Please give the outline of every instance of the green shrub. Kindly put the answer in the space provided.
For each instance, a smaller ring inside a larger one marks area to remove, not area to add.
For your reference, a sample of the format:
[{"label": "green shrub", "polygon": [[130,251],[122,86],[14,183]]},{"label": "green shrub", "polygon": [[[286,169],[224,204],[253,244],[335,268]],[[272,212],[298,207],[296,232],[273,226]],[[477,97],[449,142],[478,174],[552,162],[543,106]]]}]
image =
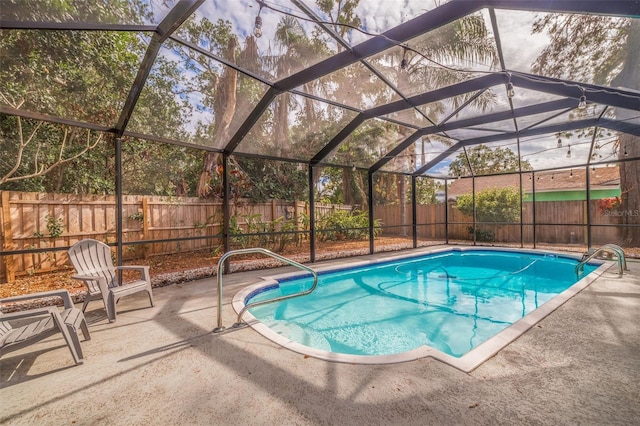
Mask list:
[{"label": "green shrub", "polygon": [[[475,228],[476,237],[476,241],[485,242],[491,242],[495,241],[495,234],[493,231],[480,229],[479,228]],[[467,229],[469,233],[469,234],[473,236],[474,231],[474,227],[470,226]]]},{"label": "green shrub", "polygon": [[[323,215],[317,222],[317,226],[320,241],[331,241],[347,239],[348,240],[360,240],[368,238],[369,232],[369,221],[368,214],[363,212],[353,212],[345,210],[335,210],[330,213]],[[374,220],[374,235],[378,235],[381,231],[381,224],[380,220]]]}]

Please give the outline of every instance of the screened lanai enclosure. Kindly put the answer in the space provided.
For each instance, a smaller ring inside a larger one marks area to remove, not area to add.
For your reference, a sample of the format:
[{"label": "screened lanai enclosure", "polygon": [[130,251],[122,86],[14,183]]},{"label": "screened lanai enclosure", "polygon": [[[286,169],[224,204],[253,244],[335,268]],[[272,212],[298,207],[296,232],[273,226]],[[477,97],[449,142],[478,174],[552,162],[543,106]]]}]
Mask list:
[{"label": "screened lanai enclosure", "polygon": [[235,248],[261,247],[314,262],[323,258],[443,244],[514,246],[583,252],[610,242],[624,247],[629,257],[640,251],[640,1],[428,0],[99,0],[0,0],[0,174],[2,237],[0,283],[66,266],[66,249],[83,238],[94,238],[112,244],[118,263],[164,255],[212,258]]}]

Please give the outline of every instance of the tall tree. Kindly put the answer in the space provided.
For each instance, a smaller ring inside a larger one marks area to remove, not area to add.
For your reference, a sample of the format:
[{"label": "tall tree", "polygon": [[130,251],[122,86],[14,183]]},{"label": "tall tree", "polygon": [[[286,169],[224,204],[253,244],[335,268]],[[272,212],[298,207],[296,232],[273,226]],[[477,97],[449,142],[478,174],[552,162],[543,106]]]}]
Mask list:
[{"label": "tall tree", "polygon": [[[236,110],[237,88],[237,71],[233,68],[226,66],[221,76],[218,80],[213,102],[214,112],[214,119],[212,139],[214,142],[219,141],[228,141],[231,123]],[[197,188],[197,194],[202,197],[207,196],[211,191],[210,183],[213,172],[221,162],[219,153],[208,151],[203,154],[203,165]],[[228,40],[224,56],[230,62],[235,63],[236,59],[237,39],[232,35]]]},{"label": "tall tree", "polygon": [[[479,14],[471,14],[417,38],[401,48],[391,49],[377,60],[379,67],[393,67],[393,75],[401,91],[412,93],[432,90],[460,82],[472,77],[468,71],[479,63],[491,68],[497,64],[497,52],[492,38],[486,27],[483,17]],[[407,221],[408,213],[406,208],[407,190],[407,180],[394,175],[387,175],[388,184],[392,187],[398,185],[399,197],[404,201],[400,202],[403,223]],[[435,102],[422,108],[431,121],[438,123],[447,109],[443,102]],[[496,96],[490,91],[486,91],[476,98],[469,107],[483,111],[494,102]],[[401,159],[404,163],[402,169],[413,170],[411,161],[416,159],[415,143]],[[475,94],[471,93],[452,98],[449,109],[456,109]],[[393,99],[398,99],[398,94],[392,94]],[[410,136],[407,132],[404,137]]]},{"label": "tall tree", "polygon": [[[211,120],[198,123],[195,133],[198,142],[223,148],[230,139],[241,116],[252,102],[257,102],[256,95],[259,91],[255,80],[240,73],[232,66],[227,66],[212,58],[184,45],[176,45],[174,50],[179,56],[188,73],[188,79],[183,75],[183,81],[172,90],[194,95],[200,100],[199,108],[210,114]],[[185,23],[178,32],[178,36],[193,44],[198,45],[240,67],[259,73],[260,69],[257,44],[254,35],[249,35],[245,38],[243,47],[233,31],[231,22],[220,20],[213,22],[204,17]],[[221,195],[220,181],[218,172],[222,163],[222,157],[218,152],[203,152],[202,165],[196,191],[198,196],[208,197]]]},{"label": "tall tree", "polygon": [[523,171],[532,169],[531,164],[525,160],[519,162],[518,157],[514,152],[507,148],[498,147],[494,149],[481,144],[466,150],[466,152],[462,152],[449,164],[449,174],[453,176],[462,176],[496,174],[506,172],[518,172],[521,166]]},{"label": "tall tree", "polygon": [[[3,30],[0,44],[0,102],[14,108],[105,125],[114,125],[119,114],[118,106],[126,96],[144,51],[144,42],[133,34],[121,32],[49,31]],[[108,168],[103,168],[93,177],[87,168],[77,167],[86,161],[99,162],[110,155],[109,137],[96,132],[3,115],[0,119],[1,134],[0,151],[10,154],[0,160],[0,184],[4,183],[13,189],[53,191],[63,189],[78,192],[86,190],[111,191],[102,184],[113,179]],[[76,181],[72,186],[65,171],[72,171]],[[102,182],[97,185],[91,184],[92,180]]]},{"label": "tall tree", "polygon": [[[148,40],[136,32],[104,31],[0,30],[0,103],[18,109],[112,127],[117,121],[146,49]],[[0,186],[20,190],[88,193],[113,193],[115,189],[114,170],[114,151],[111,136],[99,132],[0,114],[0,152],[9,153],[0,157]],[[49,2],[27,2],[8,0],[2,6],[3,17],[9,19],[41,21],[68,20],[72,17],[89,17],[97,22],[118,23],[142,23],[151,21],[153,13],[148,2],[135,0],[105,4],[89,4],[68,0]],[[175,96],[168,96],[156,88],[163,85],[175,70],[166,58],[158,58],[157,65],[161,71],[150,77],[130,123],[144,123],[137,131],[144,133],[148,128],[180,128],[182,120],[177,111]],[[148,149],[157,149],[158,143]]]},{"label": "tall tree", "polygon": [[[579,81],[591,81],[597,84],[640,90],[640,20],[636,19],[588,15],[572,15],[548,14],[537,19],[533,26],[533,33],[548,33],[551,42],[541,53],[533,65],[533,72],[560,78],[564,77]],[[618,146],[625,148],[617,150],[621,161],[626,156],[635,160],[619,162],[622,200],[621,210],[635,210],[640,203],[640,159],[640,138],[629,134],[620,133]],[[622,239],[624,243],[633,246],[640,246],[640,227],[626,226],[623,232]],[[637,111],[633,111],[616,108],[616,117],[620,120],[629,120],[637,117]],[[626,215],[621,217],[627,225],[637,225],[640,220],[637,216]]]}]

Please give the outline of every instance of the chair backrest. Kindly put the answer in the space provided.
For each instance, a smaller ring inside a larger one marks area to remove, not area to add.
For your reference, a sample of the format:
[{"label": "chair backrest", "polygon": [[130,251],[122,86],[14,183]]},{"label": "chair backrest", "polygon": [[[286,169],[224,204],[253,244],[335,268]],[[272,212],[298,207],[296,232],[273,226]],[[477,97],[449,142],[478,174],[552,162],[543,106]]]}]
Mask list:
[{"label": "chair backrest", "polygon": [[[104,277],[109,288],[117,286],[116,275],[111,256],[111,249],[105,244],[99,241],[91,239],[84,239],[73,245],[68,251],[68,256],[70,261],[79,275]],[[91,294],[95,294],[100,292],[97,281],[93,282],[85,281]]]}]

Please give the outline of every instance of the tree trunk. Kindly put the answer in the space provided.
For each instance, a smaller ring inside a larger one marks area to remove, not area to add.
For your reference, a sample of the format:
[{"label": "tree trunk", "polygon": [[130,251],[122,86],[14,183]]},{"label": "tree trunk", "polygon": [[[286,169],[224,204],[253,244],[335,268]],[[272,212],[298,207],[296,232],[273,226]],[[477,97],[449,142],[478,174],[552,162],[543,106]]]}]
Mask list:
[{"label": "tree trunk", "polygon": [[[214,129],[212,137],[214,143],[221,140],[226,142],[229,138],[229,131],[232,120],[236,110],[237,84],[237,70],[227,66],[217,84],[214,102]],[[210,185],[213,172],[221,162],[221,154],[214,152],[205,152],[203,160],[203,165],[196,192],[199,197],[208,197],[212,191]],[[234,63],[236,62],[236,55],[237,41],[235,37],[231,37],[228,42],[226,54],[227,59]]]},{"label": "tree trunk", "polygon": [[352,183],[353,177],[351,169],[346,167],[342,169],[342,192],[343,196],[342,203],[346,205],[350,205],[354,204],[354,200],[352,188]]},{"label": "tree trunk", "polygon": [[[626,225],[640,225],[640,217],[635,215],[640,206],[640,160],[633,160],[620,162],[621,210],[625,213],[622,217],[622,223]],[[634,90],[640,90],[640,22],[632,18],[627,41],[627,56],[622,70],[611,83],[615,88],[620,86]],[[620,144],[618,150],[619,158],[623,160],[627,158],[640,158],[640,138],[630,134],[620,134],[619,139]],[[624,245],[634,247],[640,247],[640,227],[626,226],[623,230],[622,240]],[[637,115],[637,111],[628,110],[617,108],[616,113],[617,120],[626,120],[632,121]]]},{"label": "tree trunk", "polygon": [[282,153],[286,157],[290,150],[289,129],[288,119],[289,111],[290,93],[283,93],[275,101],[274,121],[275,121],[274,141],[276,149],[275,154],[277,156],[282,156]]},{"label": "tree trunk", "polygon": [[400,175],[402,176],[398,176],[399,182],[399,200],[400,206],[401,226],[402,224],[400,236],[405,237],[408,235],[407,228],[403,225],[407,225],[407,189],[406,180],[405,176]]}]

